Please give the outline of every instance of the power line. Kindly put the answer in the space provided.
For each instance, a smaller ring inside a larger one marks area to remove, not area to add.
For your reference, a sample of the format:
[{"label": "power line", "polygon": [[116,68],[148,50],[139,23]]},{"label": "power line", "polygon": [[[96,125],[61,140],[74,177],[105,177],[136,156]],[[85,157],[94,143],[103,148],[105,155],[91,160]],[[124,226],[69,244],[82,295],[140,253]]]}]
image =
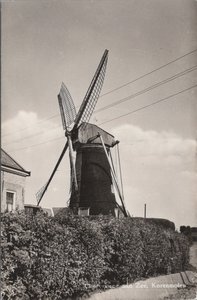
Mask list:
[{"label": "power line", "polygon": [[[141,95],[158,87],[171,81],[176,79],[193,71],[197,69],[197,65],[194,66],[178,73],[153,85],[146,88],[138,92],[127,97],[121,99],[97,110],[96,109],[94,113],[97,113],[107,109],[124,102],[134,98]],[[20,142],[26,139],[42,134],[44,132],[39,132],[39,133],[28,136],[21,139],[17,139],[6,144],[5,144],[6,146],[13,143],[20,141]],[[53,129],[57,128],[59,128],[62,126],[57,126]]]},{"label": "power line", "polygon": [[[131,111],[130,112],[119,116],[115,118],[113,118],[104,122],[100,123],[99,126],[115,120],[125,116],[129,115],[138,111],[142,110],[151,106],[153,106],[159,103],[167,100],[178,95],[190,90],[196,87],[197,87],[197,84],[190,87],[180,91],[174,94],[169,95],[169,96],[156,101],[150,104],[144,106],[135,110]],[[27,147],[21,148],[14,150],[8,151],[11,152],[15,152],[17,151],[26,149],[38,146],[46,143],[51,142],[55,140],[63,139],[63,137],[59,137],[61,138],[57,138],[53,139],[37,144],[32,145]]]},{"label": "power line", "polygon": [[21,148],[14,150],[8,151],[11,152],[17,152],[17,151],[26,149],[31,148],[44,144],[57,140],[63,139],[63,137],[59,137],[59,138],[52,139],[47,141],[36,144],[34,144],[30,146]]},{"label": "power line", "polygon": [[174,80],[191,72],[197,69],[197,65],[194,66],[178,73],[170,77],[148,87],[142,90],[127,97],[121,99],[117,101],[103,107],[99,109],[95,110],[94,114],[95,113],[97,113],[112,107],[127,101],[141,95],[154,89],[162,85]]},{"label": "power line", "polygon": [[130,112],[119,116],[112,119],[106,121],[99,124],[99,126],[115,120],[120,118],[131,114],[139,111],[144,109],[155,105],[159,103],[167,100],[178,95],[194,88],[197,87],[197,83],[196,85],[194,85],[188,88],[176,93],[169,96],[161,99],[150,104],[143,106],[142,107],[135,110],[131,111]]},{"label": "power line", "polygon": [[[101,98],[128,85],[137,81],[159,70],[181,59],[187,56],[196,52],[197,50],[197,49],[195,49],[191,51],[163,65],[150,71],[149,72],[142,75],[133,80],[122,85],[107,92],[101,95],[99,98]],[[58,114],[56,114],[44,119],[37,122],[36,123],[36,124],[41,123],[45,121],[49,120],[58,116],[60,115]],[[21,129],[1,136],[3,137],[14,134],[14,133],[18,132],[23,131],[30,127],[30,126]]]},{"label": "power line", "polygon": [[[34,134],[27,136],[26,137],[17,139],[5,144],[6,146],[17,142],[20,142],[27,139],[40,135],[45,133],[47,132],[40,131],[42,132],[38,132]],[[63,126],[58,126],[60,125],[53,127],[52,130],[62,127]]]},{"label": "power line", "polygon": [[[45,121],[47,121],[60,115],[58,114],[54,114],[56,115],[53,115],[47,118],[45,118],[35,123],[35,124],[39,124]],[[31,126],[27,126],[27,127],[21,129],[10,133],[8,133],[4,135],[1,136],[4,137],[10,135],[15,134],[15,133],[23,131],[29,128],[31,128]]]},{"label": "power line", "polygon": [[155,69],[154,69],[151,71],[142,75],[131,81],[122,85],[107,92],[101,95],[100,97],[106,96],[106,95],[118,90],[124,87],[141,79],[161,69],[181,59],[197,51],[197,49],[195,49],[181,56]]}]

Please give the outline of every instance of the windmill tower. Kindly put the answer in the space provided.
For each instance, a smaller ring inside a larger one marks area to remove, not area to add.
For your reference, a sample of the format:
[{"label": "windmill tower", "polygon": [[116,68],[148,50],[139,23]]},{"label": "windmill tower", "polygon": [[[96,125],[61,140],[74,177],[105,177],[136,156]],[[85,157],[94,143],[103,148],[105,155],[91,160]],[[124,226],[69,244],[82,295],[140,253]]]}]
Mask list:
[{"label": "windmill tower", "polygon": [[[53,171],[49,179],[46,184],[37,194],[38,205],[43,197],[62,159],[67,149],[69,149],[70,168],[71,179],[70,188],[71,192],[69,206],[75,214],[79,214],[83,215],[84,213],[93,215],[104,214],[110,214],[115,215],[115,211],[119,207],[125,216],[127,216],[122,194],[119,187],[113,166],[113,162],[110,158],[110,148],[114,147],[117,143],[112,135],[95,125],[88,123],[93,112],[101,91],[105,76],[108,56],[108,50],[105,50],[98,67],[93,78],[79,110],[77,114],[71,95],[64,83],[62,83],[58,99],[63,127],[67,141]],[[115,195],[113,191],[113,186],[115,187],[121,201],[122,206],[119,206],[115,199]]]}]

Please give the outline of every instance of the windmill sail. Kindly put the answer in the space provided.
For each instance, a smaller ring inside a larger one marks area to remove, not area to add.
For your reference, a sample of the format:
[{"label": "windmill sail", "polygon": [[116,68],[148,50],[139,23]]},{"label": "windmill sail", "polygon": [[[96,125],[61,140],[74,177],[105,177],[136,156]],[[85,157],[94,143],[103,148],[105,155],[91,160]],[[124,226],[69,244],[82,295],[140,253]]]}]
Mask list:
[{"label": "windmill sail", "polygon": [[94,76],[86,94],[80,108],[78,113],[75,119],[75,123],[74,128],[76,128],[83,122],[88,122],[92,114],[100,94],[101,89],[103,85],[106,69],[108,57],[108,50],[105,50],[99,65]]},{"label": "windmill sail", "polygon": [[47,182],[37,193],[36,196],[37,200],[37,204],[38,206],[43,197],[51,181],[52,180],[55,173],[59,166],[60,162],[61,162],[64,155],[68,147],[68,142],[67,142],[64,147],[58,160],[48,181]]},{"label": "windmill sail", "polygon": [[47,183],[36,193],[37,206],[38,205],[39,205],[40,202],[43,196]]},{"label": "windmill sail", "polygon": [[69,126],[73,123],[76,116],[76,111],[74,103],[72,98],[65,84],[62,82],[61,88],[58,97],[59,104],[63,127],[64,130],[67,130]]}]

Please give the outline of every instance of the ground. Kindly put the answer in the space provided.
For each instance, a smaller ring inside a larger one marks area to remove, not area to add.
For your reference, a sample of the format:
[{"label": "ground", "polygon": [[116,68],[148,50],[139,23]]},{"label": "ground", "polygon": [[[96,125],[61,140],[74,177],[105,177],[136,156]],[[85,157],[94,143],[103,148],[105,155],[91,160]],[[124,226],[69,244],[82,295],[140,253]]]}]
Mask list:
[{"label": "ground", "polygon": [[[173,300],[178,299],[176,300],[189,299],[197,299],[197,287],[192,287],[190,288],[177,290],[177,293],[173,295],[167,296],[169,297],[164,298],[165,300],[170,299],[168,300]],[[197,242],[195,242],[190,249],[190,262],[191,266],[193,266],[196,270],[197,271],[197,246]],[[197,277],[197,272],[195,272],[194,273],[196,274],[196,279]]]},{"label": "ground", "polygon": [[189,269],[186,273],[182,273],[182,277],[180,273],[166,275],[139,281],[133,284],[123,286],[109,290],[104,292],[94,294],[88,299],[93,300],[165,300],[178,299],[176,300],[189,299],[187,300],[197,299],[197,268],[197,242],[192,245],[190,252],[190,263],[191,265]]}]

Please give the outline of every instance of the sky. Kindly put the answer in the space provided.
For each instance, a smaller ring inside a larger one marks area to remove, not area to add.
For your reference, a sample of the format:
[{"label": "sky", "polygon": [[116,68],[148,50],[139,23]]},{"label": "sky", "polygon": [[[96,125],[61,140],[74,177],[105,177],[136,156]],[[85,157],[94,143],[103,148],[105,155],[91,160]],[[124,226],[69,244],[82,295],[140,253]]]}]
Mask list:
[{"label": "sky", "polygon": [[[2,1],[2,89],[1,93],[2,123],[2,147],[27,170],[31,172],[31,176],[26,181],[25,203],[37,204],[35,194],[46,182],[65,144],[65,138],[61,123],[57,98],[62,81],[66,84],[74,100],[75,106],[79,108],[96,68],[105,49],[109,49],[109,57],[104,85],[94,113],[90,121],[112,134],[120,141],[120,153],[126,206],[132,216],[143,216],[144,203],[147,203],[147,217],[156,217],[165,218],[175,222],[177,228],[181,225],[197,226],[197,167],[196,163],[197,111],[197,69],[197,31],[197,1],[192,0],[77,0]],[[69,162],[67,153],[41,203],[43,207],[65,206],[69,198]],[[149,91],[135,97],[133,95],[149,87],[184,71],[185,73]],[[132,83],[137,78],[174,60],[176,61]],[[138,109],[165,98],[167,99],[149,107],[139,110]],[[128,100],[115,105],[116,102],[130,96]],[[95,111],[110,104],[114,105],[97,112]],[[111,91],[123,85],[126,85],[113,92]]]}]

